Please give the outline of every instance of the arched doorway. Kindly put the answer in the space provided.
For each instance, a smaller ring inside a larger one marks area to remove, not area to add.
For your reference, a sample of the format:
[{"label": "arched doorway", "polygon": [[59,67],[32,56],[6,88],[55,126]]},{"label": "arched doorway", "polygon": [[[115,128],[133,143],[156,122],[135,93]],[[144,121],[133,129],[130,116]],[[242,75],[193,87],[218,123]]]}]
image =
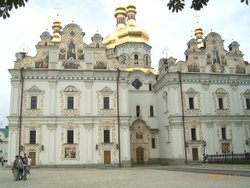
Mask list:
[{"label": "arched doorway", "polygon": [[133,124],[131,127],[131,133],[130,131],[131,141],[131,157],[134,164],[145,164],[149,162],[149,153],[150,149],[149,149],[151,137],[150,130],[149,126],[146,125],[146,122],[140,119],[137,119]]}]

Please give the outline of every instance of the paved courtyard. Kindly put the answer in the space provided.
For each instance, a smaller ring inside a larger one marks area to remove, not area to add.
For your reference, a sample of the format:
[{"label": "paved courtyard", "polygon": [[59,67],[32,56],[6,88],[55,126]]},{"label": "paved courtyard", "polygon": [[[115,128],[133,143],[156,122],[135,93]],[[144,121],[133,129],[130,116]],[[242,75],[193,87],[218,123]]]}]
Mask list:
[{"label": "paved courtyard", "polygon": [[27,181],[14,181],[12,173],[10,168],[0,167],[0,188],[195,188],[249,188],[250,182],[250,177],[245,177],[237,175],[227,175],[181,172],[164,170],[160,167],[140,167],[116,169],[100,169],[78,168],[35,168],[31,169],[31,175],[29,176]]}]

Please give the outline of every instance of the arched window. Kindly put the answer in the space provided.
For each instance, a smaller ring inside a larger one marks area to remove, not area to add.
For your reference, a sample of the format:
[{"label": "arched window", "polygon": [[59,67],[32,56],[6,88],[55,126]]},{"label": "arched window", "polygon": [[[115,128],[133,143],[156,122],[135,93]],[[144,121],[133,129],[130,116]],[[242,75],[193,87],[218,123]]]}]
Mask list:
[{"label": "arched window", "polygon": [[150,117],[153,117],[154,115],[154,110],[152,104],[150,107]]},{"label": "arched window", "polygon": [[145,58],[145,63],[147,67],[149,64],[149,59],[147,55]]},{"label": "arched window", "polygon": [[136,116],[139,117],[140,115],[140,106],[138,104],[136,107]]},{"label": "arched window", "polygon": [[138,64],[138,54],[135,54],[134,57],[134,64]]}]

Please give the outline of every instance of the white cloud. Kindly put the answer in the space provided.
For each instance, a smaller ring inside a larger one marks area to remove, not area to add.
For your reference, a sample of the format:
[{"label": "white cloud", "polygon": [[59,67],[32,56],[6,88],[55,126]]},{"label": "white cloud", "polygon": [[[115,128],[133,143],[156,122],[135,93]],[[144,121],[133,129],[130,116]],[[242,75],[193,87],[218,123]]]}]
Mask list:
[{"label": "white cloud", "polygon": [[[81,27],[86,34],[83,42],[90,43],[92,37],[97,30],[101,33],[103,37],[115,30],[116,22],[114,16],[114,10],[118,3],[126,3],[130,0],[60,0],[54,1],[46,0],[42,1],[38,0],[34,0],[28,2],[24,8],[20,8],[11,12],[11,17],[5,20],[0,19],[1,32],[0,39],[1,43],[0,48],[1,66],[0,73],[1,77],[0,81],[0,85],[3,90],[0,94],[1,101],[0,110],[0,122],[3,121],[3,125],[7,125],[7,119],[4,117],[8,115],[10,92],[11,88],[10,83],[10,77],[8,71],[9,68],[13,68],[15,59],[15,53],[23,48],[28,49],[29,55],[35,56],[36,51],[35,46],[40,39],[41,33],[47,29],[52,34],[51,26],[58,12],[63,26],[73,21]],[[185,59],[184,53],[186,49],[186,45],[193,35],[191,32],[195,28],[196,24],[195,12],[189,9],[190,3],[188,0],[185,10],[177,14],[169,11],[167,5],[168,0],[133,0],[137,7],[137,24],[148,32],[150,37],[149,43],[152,47],[151,51],[153,63],[153,67],[157,69],[159,59],[163,56],[162,52],[165,48],[169,49],[168,53],[178,59]],[[228,45],[232,42],[232,36],[240,45],[240,49],[245,55],[245,60],[250,61],[250,19],[249,21],[250,14],[249,7],[239,1],[231,0],[226,0],[214,1],[210,0],[209,4],[200,13],[199,21],[205,32],[207,34],[212,30],[221,34],[222,38],[226,41],[224,43],[226,50]],[[54,9],[59,6],[62,9],[58,11]]]}]

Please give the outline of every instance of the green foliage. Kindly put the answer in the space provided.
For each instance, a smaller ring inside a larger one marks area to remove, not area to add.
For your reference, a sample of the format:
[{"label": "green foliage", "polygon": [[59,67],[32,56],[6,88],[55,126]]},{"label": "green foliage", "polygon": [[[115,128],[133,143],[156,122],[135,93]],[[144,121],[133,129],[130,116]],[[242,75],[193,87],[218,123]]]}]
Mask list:
[{"label": "green foliage", "polygon": [[10,16],[9,12],[11,11],[14,6],[16,10],[18,8],[20,7],[24,7],[26,2],[28,2],[28,0],[0,0],[0,17],[4,18],[5,20],[7,17],[11,17]]},{"label": "green foliage", "polygon": [[[168,4],[167,5],[170,11],[171,10],[173,12],[177,12],[178,14],[178,11],[182,11],[184,9],[185,5],[185,0],[169,0]],[[192,0],[192,3],[190,8],[196,10],[200,10],[205,6],[207,6],[207,2],[208,4],[209,0]],[[241,3],[244,3],[245,2],[247,6],[249,4],[249,0],[240,0]]]}]

